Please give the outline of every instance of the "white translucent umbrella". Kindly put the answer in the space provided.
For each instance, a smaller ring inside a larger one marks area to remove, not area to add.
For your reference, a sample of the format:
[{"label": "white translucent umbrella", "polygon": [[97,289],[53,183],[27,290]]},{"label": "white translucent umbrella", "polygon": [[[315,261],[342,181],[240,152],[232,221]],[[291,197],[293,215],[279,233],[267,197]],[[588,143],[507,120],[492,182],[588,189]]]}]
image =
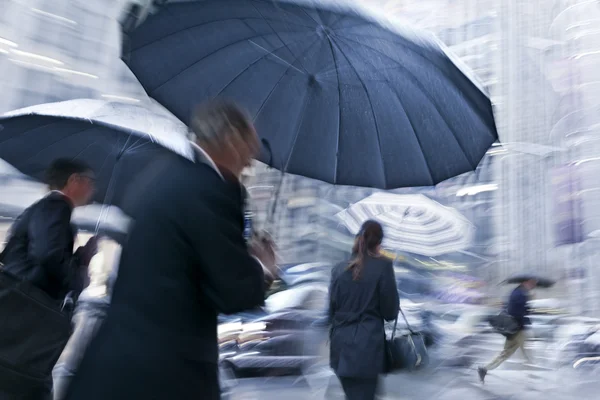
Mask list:
[{"label": "white translucent umbrella", "polygon": [[385,248],[429,256],[437,256],[443,254],[465,250],[471,245],[474,231],[474,227],[464,216],[454,209],[444,206],[423,195],[402,195],[383,193],[376,193],[352,205],[335,216],[352,232],[357,235],[363,222],[370,219],[375,220],[383,225],[385,236],[383,244]]}]

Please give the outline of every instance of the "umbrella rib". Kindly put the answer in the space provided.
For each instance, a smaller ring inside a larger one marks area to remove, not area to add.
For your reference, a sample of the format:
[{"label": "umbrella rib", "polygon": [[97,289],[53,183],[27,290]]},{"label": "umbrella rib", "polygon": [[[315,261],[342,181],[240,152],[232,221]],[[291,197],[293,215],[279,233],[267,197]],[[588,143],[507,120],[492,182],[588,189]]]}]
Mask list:
[{"label": "umbrella rib", "polygon": [[[381,169],[383,177],[383,187],[386,188],[387,186],[387,180],[384,161],[383,158],[381,139],[377,118],[370,95],[368,91],[365,83],[354,66],[349,59],[338,45],[336,44],[337,48],[344,57],[357,76],[360,82],[369,102],[370,109],[374,119],[376,131],[378,141],[378,148],[380,156],[381,165]],[[331,44],[334,45],[334,43]]]},{"label": "umbrella rib", "polygon": [[[289,52],[293,58],[294,54],[291,50],[287,44],[276,31],[268,20],[256,6],[256,5],[252,4],[252,6],[261,17],[262,17],[269,27]],[[308,72],[300,60],[298,59],[299,62],[301,67],[304,71],[307,75],[309,73]],[[300,32],[303,33],[307,33],[305,32]]]},{"label": "umbrella rib", "polygon": [[[16,136],[11,136],[1,141],[0,140],[0,145],[10,141],[20,136],[28,134],[30,132],[34,131],[38,129],[45,128],[54,124],[55,124],[59,123],[57,121],[53,121],[43,125],[38,126],[34,128],[29,129],[26,131],[21,133]],[[20,118],[27,117],[36,116],[47,118],[52,118],[52,116],[38,115],[22,115],[24,116],[15,117],[15,119]],[[9,117],[0,119],[0,122],[5,119],[9,120],[12,118]]]},{"label": "umbrella rib", "polygon": [[[200,59],[196,61],[168,79],[151,90],[148,95],[150,95],[171,81],[190,69],[199,63],[219,52],[228,48],[239,44],[247,41],[250,42],[254,39],[261,38],[268,36],[273,34],[271,32],[270,34],[256,35],[233,42],[210,53],[205,55]],[[302,32],[296,32],[299,33],[304,33]]]},{"label": "umbrella rib", "polygon": [[285,173],[287,170],[293,154],[295,145],[299,136],[301,126],[304,120],[305,112],[308,102],[309,97],[309,93],[312,87],[313,86],[309,86],[305,94],[303,101],[302,108],[299,120],[297,124],[291,148],[286,161],[285,165],[281,171]]},{"label": "umbrella rib", "polygon": [[36,157],[44,151],[48,150],[49,148],[58,144],[65,140],[66,140],[73,137],[74,136],[79,135],[93,129],[97,128],[97,126],[91,126],[91,127],[78,131],[74,133],[61,138],[58,140],[50,144],[43,149],[39,151],[35,154],[30,156],[24,160],[23,159],[23,163],[26,167],[28,161],[35,157]]},{"label": "umbrella rib", "polygon": [[333,180],[332,181],[334,185],[337,184],[338,170],[339,149],[341,132],[341,120],[342,122],[341,109],[342,95],[337,61],[331,40],[327,40],[329,45],[333,61],[336,74],[338,93],[338,130],[336,140],[336,149]]},{"label": "umbrella rib", "polygon": [[[245,20],[263,20],[264,18],[245,17],[247,18],[230,18],[218,20],[215,20],[198,24],[183,28],[174,32],[168,34],[134,49],[131,50],[131,53],[137,51],[161,41],[167,38],[183,32],[187,30],[195,28],[204,26],[215,23],[221,23],[231,21],[240,21],[245,22]],[[312,28],[309,26],[303,25],[296,23],[290,22],[295,25],[307,28]],[[301,32],[299,31],[291,31],[285,33]],[[277,22],[277,19],[272,21]]]},{"label": "umbrella rib", "polygon": [[[354,34],[363,38],[378,40],[401,46],[428,62],[428,64],[432,66],[439,71],[441,75],[451,83],[453,83],[453,81],[439,65],[429,57],[421,53],[414,48],[413,43],[407,39],[401,38],[405,42],[398,42],[388,39],[375,36]],[[358,42],[336,31],[339,37],[358,43],[366,47],[385,55],[389,59],[398,64],[398,61],[386,55],[377,49],[366,44]],[[450,61],[454,66],[465,78],[469,83],[477,89],[477,91],[489,101],[489,97],[479,89],[477,85],[473,83],[471,79],[450,60]],[[470,101],[478,111],[478,116],[483,123],[484,119],[480,113],[486,114],[487,112],[479,106],[479,102],[475,101]],[[436,49],[447,58],[448,58],[443,48],[439,47]]]},{"label": "umbrella rib", "polygon": [[[413,124],[410,117],[403,104],[399,94],[391,83],[390,83],[384,75],[384,79],[392,90],[399,102],[401,108],[406,116],[415,137],[419,144],[420,150],[428,170],[431,180],[432,184],[434,184],[435,180],[430,166],[426,156],[424,152],[422,144],[417,134]],[[355,42],[359,44],[361,43]]]},{"label": "umbrella rib", "polygon": [[292,63],[289,64],[281,76],[275,84],[265,99],[261,104],[258,110],[253,119],[254,123],[262,111],[267,102],[271,97],[277,87],[286,75],[291,68],[294,62],[295,63],[297,59],[305,55],[308,50],[320,39],[318,38],[310,44],[306,49],[304,49],[302,53],[295,58]]},{"label": "umbrella rib", "polygon": [[[398,68],[404,70],[412,79],[414,85],[417,86],[437,112],[441,119],[451,132],[453,137],[455,141],[458,145],[473,170],[476,170],[477,164],[470,158],[460,142],[456,133],[453,127],[451,126],[443,115],[437,104],[429,92],[419,81],[413,73],[407,68],[403,66],[399,63],[383,53],[377,50],[372,48],[372,50],[384,56],[398,64]],[[372,63],[369,60],[368,62],[374,67]],[[353,41],[347,38],[341,38]],[[388,83],[389,85],[389,81],[384,77]]]},{"label": "umbrella rib", "polygon": [[[265,54],[247,66],[230,80],[214,97],[217,97],[245,72],[257,63],[262,60],[271,55],[274,55],[274,52],[279,50],[285,47],[285,45],[277,48],[272,51]],[[288,67],[286,70],[286,72],[291,68],[293,68],[293,63],[295,63],[298,58],[297,56],[292,63],[289,63],[284,60],[281,60],[286,63]],[[316,41],[316,40],[309,45],[309,49]],[[297,42],[296,40],[291,43]],[[303,71],[297,70],[302,73]],[[263,47],[258,46],[261,48]],[[284,74],[285,76],[285,71]]]}]

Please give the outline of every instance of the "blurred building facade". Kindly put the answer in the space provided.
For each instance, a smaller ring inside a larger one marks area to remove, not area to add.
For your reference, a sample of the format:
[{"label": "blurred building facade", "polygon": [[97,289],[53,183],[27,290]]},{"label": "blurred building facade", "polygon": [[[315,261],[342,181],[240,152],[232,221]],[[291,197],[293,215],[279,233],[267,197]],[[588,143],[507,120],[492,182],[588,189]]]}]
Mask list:
[{"label": "blurred building facade", "polygon": [[77,98],[102,98],[135,102],[143,101],[146,97],[142,88],[120,59],[121,45],[120,27],[117,19],[128,0],[104,0],[100,1],[72,0],[3,0],[0,20],[0,85],[3,95],[0,99],[0,113],[27,106]]}]

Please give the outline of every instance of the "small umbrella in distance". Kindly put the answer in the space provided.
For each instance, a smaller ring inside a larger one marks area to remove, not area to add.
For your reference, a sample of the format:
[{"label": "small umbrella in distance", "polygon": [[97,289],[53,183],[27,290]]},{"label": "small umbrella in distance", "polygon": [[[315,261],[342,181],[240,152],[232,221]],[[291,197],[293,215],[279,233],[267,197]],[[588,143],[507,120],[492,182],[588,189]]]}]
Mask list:
[{"label": "small umbrella in distance", "polygon": [[10,112],[0,117],[0,158],[24,174],[41,181],[46,168],[57,158],[79,159],[89,164],[96,174],[96,192],[94,198],[96,202],[121,206],[127,193],[131,192],[137,176],[155,160],[170,151],[192,160],[193,152],[187,137],[187,127],[176,119],[139,106],[96,100],[81,99],[57,103],[44,104]]},{"label": "small umbrella in distance", "polygon": [[488,149],[498,138],[490,99],[481,87],[440,42],[429,34],[409,29],[403,24],[392,23],[353,6],[328,2],[280,0],[198,0],[165,3],[128,35],[128,45],[123,57],[148,94],[185,122],[189,120],[193,105],[220,96],[235,100],[248,109],[255,122],[259,135],[270,143],[271,153],[261,155],[260,160],[282,171],[336,184],[386,189],[434,185],[449,178],[475,169]]},{"label": "small umbrella in distance", "polygon": [[540,277],[533,275],[524,274],[522,275],[516,275],[507,279],[502,283],[507,284],[520,284],[527,281],[532,280],[532,279],[537,281],[537,287],[544,288],[549,288],[555,285],[556,281],[546,278]]}]

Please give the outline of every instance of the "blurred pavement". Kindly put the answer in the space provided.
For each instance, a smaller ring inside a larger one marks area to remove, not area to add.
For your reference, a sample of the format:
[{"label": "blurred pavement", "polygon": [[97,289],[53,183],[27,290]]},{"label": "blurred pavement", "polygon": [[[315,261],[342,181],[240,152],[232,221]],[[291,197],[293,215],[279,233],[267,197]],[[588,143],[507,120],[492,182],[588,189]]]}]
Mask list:
[{"label": "blurred pavement", "polygon": [[[480,383],[474,366],[469,368],[445,367],[432,366],[428,370],[411,373],[404,373],[387,376],[382,383],[382,400],[502,400],[549,400],[593,399],[600,390],[600,382],[597,378],[597,371],[581,371],[566,367],[560,370],[554,370],[524,366],[516,360],[489,374],[484,385]],[[223,400],[272,400],[286,398],[286,400],[306,400],[307,398],[341,400],[343,395],[336,377],[327,370],[321,370],[321,376],[302,379],[283,377],[248,379],[239,380],[230,397]]]}]

